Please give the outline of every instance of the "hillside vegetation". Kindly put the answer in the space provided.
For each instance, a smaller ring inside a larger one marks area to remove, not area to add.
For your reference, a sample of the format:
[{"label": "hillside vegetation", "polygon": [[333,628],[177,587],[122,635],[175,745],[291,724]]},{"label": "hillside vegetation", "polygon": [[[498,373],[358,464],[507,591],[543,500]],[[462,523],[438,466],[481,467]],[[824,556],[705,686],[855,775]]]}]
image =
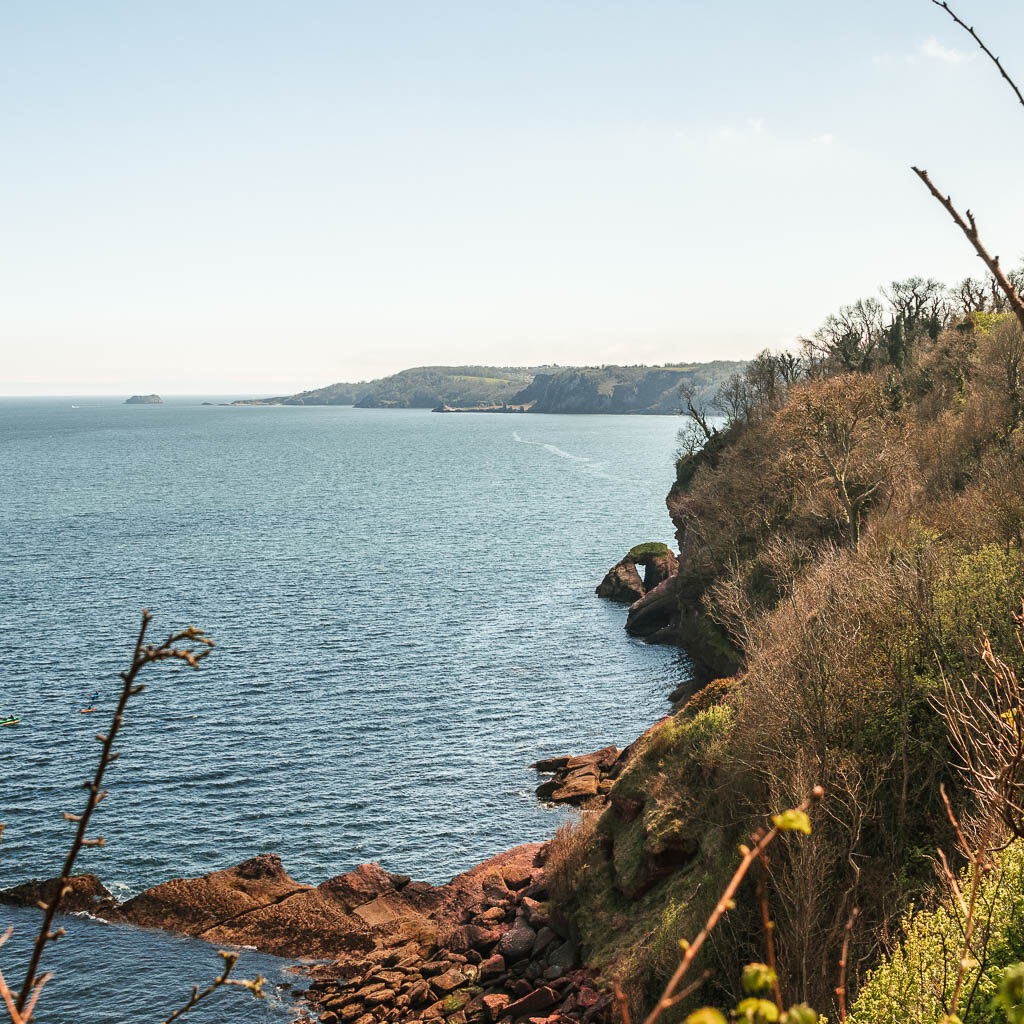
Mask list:
[{"label": "hillside vegetation", "polygon": [[[984,678],[983,636],[1010,673],[1024,668],[1014,615],[1024,594],[1024,332],[992,288],[970,281],[951,291],[933,281],[912,278],[840,311],[795,353],[763,353],[725,383],[715,404],[726,422],[716,429],[694,402],[680,442],[677,478],[667,501],[680,544],[680,575],[667,583],[675,610],[673,629],[707,663],[730,662],[736,671],[712,684],[640,739],[604,810],[559,836],[554,864],[559,902],[575,923],[594,963],[621,979],[636,1014],[649,1009],[678,959],[678,941],[696,935],[736,864],[736,848],[771,811],[794,806],[819,782],[828,791],[807,837],[779,840],[765,882],[774,913],[780,984],[788,1001],[832,1008],[845,925],[854,906],[861,908],[848,959],[850,995],[904,934],[921,959],[910,908],[946,898],[936,891],[936,850],[958,848],[939,790],[944,785],[961,820],[976,822],[982,809],[957,769],[942,716],[946,682]],[[765,957],[752,881],[744,898],[700,952],[700,966],[715,972],[692,1000],[734,1004],[741,964]],[[987,1020],[988,1004],[978,995],[963,1020]],[[858,1019],[938,1020],[902,1010]],[[866,1000],[894,981],[891,974],[865,988]],[[959,958],[954,941],[940,955]]]},{"label": "hillside vegetation", "polygon": [[286,397],[239,401],[235,405],[354,405],[358,408],[448,408],[502,411],[510,407],[518,411],[560,413],[648,413],[675,414],[681,412],[680,386],[686,384],[699,406],[707,405],[727,376],[743,367],[744,363],[719,361],[675,366],[530,367],[446,366],[418,367],[362,384],[340,383]]},{"label": "hillside vegetation", "polygon": [[708,406],[724,380],[744,365],[737,362],[716,361],[707,363],[657,367],[633,366],[571,367],[548,373],[538,373],[532,383],[512,399],[513,403],[528,405],[531,412],[564,413],[620,413],[675,414],[683,410],[679,389],[686,387],[699,407]]}]

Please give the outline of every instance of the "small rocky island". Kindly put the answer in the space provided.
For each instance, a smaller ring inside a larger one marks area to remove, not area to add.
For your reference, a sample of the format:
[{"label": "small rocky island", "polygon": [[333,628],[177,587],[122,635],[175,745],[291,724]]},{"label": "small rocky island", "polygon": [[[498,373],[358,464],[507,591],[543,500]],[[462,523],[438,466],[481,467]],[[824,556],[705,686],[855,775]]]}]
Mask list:
[{"label": "small rocky island", "polygon": [[125,404],[141,405],[142,404],[162,404],[162,398],[156,394],[150,394],[148,395],[134,395],[125,400]]}]

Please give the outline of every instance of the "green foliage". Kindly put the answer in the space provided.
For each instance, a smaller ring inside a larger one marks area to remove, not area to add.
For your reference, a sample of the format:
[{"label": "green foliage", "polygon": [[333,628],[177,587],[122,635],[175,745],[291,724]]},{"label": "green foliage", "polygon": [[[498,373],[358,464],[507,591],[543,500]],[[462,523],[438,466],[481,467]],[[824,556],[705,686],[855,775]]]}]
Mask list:
[{"label": "green foliage", "polygon": [[670,550],[664,543],[658,542],[648,542],[636,545],[628,552],[627,557],[640,561],[646,558],[668,554]]},{"label": "green foliage", "polygon": [[779,1010],[773,1002],[760,998],[748,998],[741,1001],[736,1008],[735,1017],[738,1021],[749,1022],[753,1024],[773,1024],[779,1020]]},{"label": "green foliage", "polygon": [[999,982],[996,993],[992,1001],[993,1009],[1002,1009],[1005,1013],[1008,1024],[1024,1024],[1024,963],[1017,963],[1007,968]]},{"label": "green foliage", "polygon": [[1013,314],[1009,313],[1002,313],[975,311],[969,316],[968,320],[975,331],[979,333],[986,334],[990,332],[992,328],[999,324],[1013,319]]},{"label": "green foliage", "polygon": [[1020,550],[1015,548],[1009,550],[999,545],[987,544],[974,551],[953,553],[936,586],[934,604],[941,633],[937,639],[941,654],[945,656],[947,669],[967,675],[982,632],[986,633],[998,647],[1013,648],[1012,612],[1019,610],[1024,586],[1024,559]]},{"label": "green foliage", "polygon": [[[932,909],[908,913],[902,924],[904,937],[892,954],[870,973],[850,1011],[849,1024],[931,1024],[949,1010],[963,938],[964,912],[955,900],[946,899]],[[1024,894],[1024,843],[1018,841],[996,856],[994,869],[983,875],[980,885],[974,939],[964,981],[960,1007],[955,1008],[964,1024],[995,1024],[1008,1019],[1014,1024],[1018,1021],[1021,987],[1024,983]],[[970,883],[965,871],[960,884],[966,891]]]},{"label": "green foliage", "polygon": [[686,1017],[685,1024],[726,1024],[725,1018],[719,1011],[709,1007],[705,1007],[691,1013]]},{"label": "green foliage", "polygon": [[791,809],[774,816],[772,820],[775,827],[782,831],[797,831],[808,835],[812,834],[809,817],[805,812],[795,809]]},{"label": "green foliage", "polygon": [[820,1021],[825,1024],[824,1018],[819,1018],[819,1016],[815,1011],[805,1004],[796,1004],[788,1009],[782,1016],[781,1020],[781,1024],[816,1024]]},{"label": "green foliage", "polygon": [[887,347],[889,363],[900,370],[904,367],[907,355],[907,338],[902,318],[897,318],[887,333]]},{"label": "green foliage", "polygon": [[[745,966],[742,973],[742,990],[749,995],[739,1001],[728,1017],[736,1024],[812,1024],[826,1024],[825,1020],[806,1004],[797,1004],[782,1012],[775,1002],[758,994],[773,990],[777,980],[775,972],[762,963],[752,963]],[[726,1016],[719,1010],[709,1006],[691,1013],[684,1024],[694,1021],[703,1022],[726,1022]]]},{"label": "green foliage", "polygon": [[710,363],[660,367],[638,366],[565,367],[537,374],[532,383],[515,397],[515,401],[532,405],[532,411],[550,413],[622,413],[675,414],[681,411],[680,386],[685,385],[693,391],[697,405],[707,408],[724,379],[744,365],[739,362],[715,361]]}]

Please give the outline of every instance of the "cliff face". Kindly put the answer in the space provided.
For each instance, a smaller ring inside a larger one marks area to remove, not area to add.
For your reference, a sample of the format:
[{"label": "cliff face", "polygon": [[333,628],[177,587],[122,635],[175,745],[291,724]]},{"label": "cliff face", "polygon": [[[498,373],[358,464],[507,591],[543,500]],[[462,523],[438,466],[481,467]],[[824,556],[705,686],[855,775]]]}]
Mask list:
[{"label": "cliff face", "polygon": [[697,404],[707,404],[717,387],[743,363],[721,361],[668,367],[620,366],[559,368],[553,367],[432,366],[408,369],[387,377],[358,384],[339,383],[289,396],[235,401],[233,405],[354,405],[359,408],[447,408],[480,411],[509,411],[513,409],[555,413],[632,413],[675,414],[680,411],[679,386],[685,382],[693,388]]},{"label": "cliff face", "polygon": [[512,398],[511,404],[530,406],[530,412],[552,413],[637,414],[677,414],[681,407],[679,388],[686,383],[694,388],[696,404],[706,404],[712,394],[727,376],[743,364],[719,361],[711,363],[658,368],[618,366],[567,368],[548,373],[538,373],[531,384]]},{"label": "cliff face", "polygon": [[[726,427],[680,459],[668,504],[679,542],[679,571],[632,603],[626,628],[646,639],[678,644],[724,677],[708,685],[644,738],[631,765],[613,781],[602,816],[585,819],[549,860],[552,888],[564,911],[575,919],[594,962],[621,980],[636,1017],[649,1011],[676,965],[679,943],[698,933],[737,864],[736,845],[821,783],[827,795],[811,816],[810,833],[773,848],[769,890],[780,986],[833,1017],[835,967],[847,949],[865,971],[873,966],[903,912],[937,897],[931,863],[938,849],[953,845],[945,799],[961,818],[983,813],[957,769],[941,710],[950,681],[977,679],[981,690],[990,671],[1024,676],[1020,642],[1024,575],[1024,389],[1015,373],[1024,342],[1019,324],[1007,317],[987,330],[961,326],[938,335],[917,334],[910,355],[863,373],[830,364],[794,379],[785,356],[765,356],[738,382],[750,390]],[[764,956],[759,904],[741,891],[724,929],[712,936],[703,962],[717,971],[713,988],[694,998],[718,1003],[740,997],[740,970]],[[956,975],[956,941],[947,950],[926,946],[934,970]],[[856,905],[860,912],[853,935],[842,926]],[[863,1019],[908,1019],[897,1010]]]}]

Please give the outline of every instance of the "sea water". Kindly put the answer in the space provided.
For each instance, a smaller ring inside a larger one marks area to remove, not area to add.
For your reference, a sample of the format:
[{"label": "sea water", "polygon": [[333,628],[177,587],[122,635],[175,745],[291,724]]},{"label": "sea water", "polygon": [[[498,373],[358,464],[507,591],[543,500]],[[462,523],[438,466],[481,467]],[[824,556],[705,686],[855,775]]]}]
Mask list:
[{"label": "sea water", "polygon": [[[183,398],[151,406],[126,406],[116,399],[0,399],[0,714],[22,715],[19,726],[0,728],[1,886],[57,874],[70,829],[61,812],[77,812],[119,689],[143,606],[153,612],[153,639],[189,623],[206,629],[218,644],[198,671],[163,664],[146,670],[144,692],[132,700],[93,829],[108,845],[83,853],[76,870],[96,872],[120,899],[169,877],[197,875],[275,850],[294,879],[314,884],[369,859],[435,884],[518,842],[547,839],[570,812],[538,805],[530,763],[542,757],[626,744],[667,710],[667,693],[692,676],[685,654],[632,641],[623,631],[624,609],[593,595],[604,572],[636,542],[674,539],[664,504],[679,422],[671,417],[432,414],[424,410],[358,410],[346,407],[226,407]],[[206,944],[70,918],[71,935],[47,955],[55,971],[37,1020],[150,1020],[217,972],[217,952]],[[255,1010],[244,993],[217,993],[214,1021],[288,1019],[287,993]],[[19,935],[0,952],[0,970],[15,980],[35,913],[0,908],[0,925],[16,923]],[[238,971],[279,974],[286,962],[249,953]],[[98,992],[120,1001],[117,1013],[103,1017]],[[97,712],[83,715],[95,690]]]}]

